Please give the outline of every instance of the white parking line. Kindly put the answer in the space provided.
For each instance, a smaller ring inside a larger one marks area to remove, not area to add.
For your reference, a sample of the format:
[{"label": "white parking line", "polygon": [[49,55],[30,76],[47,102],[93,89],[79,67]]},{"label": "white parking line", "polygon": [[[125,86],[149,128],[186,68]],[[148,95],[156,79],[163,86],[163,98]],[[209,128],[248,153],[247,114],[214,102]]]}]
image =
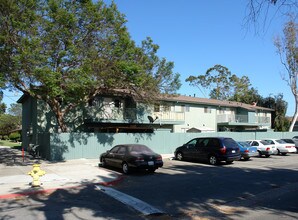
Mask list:
[{"label": "white parking line", "polygon": [[123,193],[114,189],[108,187],[100,186],[96,185],[96,188],[100,190],[104,193],[110,196],[127,205],[131,207],[145,215],[156,214],[163,214],[166,213],[152,206],[147,203],[140,200],[136,198]]}]

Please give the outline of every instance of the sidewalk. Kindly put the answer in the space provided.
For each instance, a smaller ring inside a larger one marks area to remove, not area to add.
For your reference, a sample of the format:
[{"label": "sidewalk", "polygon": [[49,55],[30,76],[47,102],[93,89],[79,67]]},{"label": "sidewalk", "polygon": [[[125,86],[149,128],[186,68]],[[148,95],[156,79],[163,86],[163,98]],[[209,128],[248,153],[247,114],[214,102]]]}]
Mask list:
[{"label": "sidewalk", "polygon": [[[64,162],[51,162],[43,160],[36,160],[30,155],[25,154],[23,159],[21,150],[8,148],[10,147],[0,146],[0,199],[11,198],[43,192],[48,193],[60,188],[68,188],[91,184],[112,185],[122,180],[123,177],[121,173],[100,167],[98,159],[81,159],[71,160]],[[41,187],[31,187],[32,177],[28,173],[33,169],[33,164],[40,164],[40,169],[46,172],[45,176],[40,177]],[[171,158],[173,154],[164,154],[162,158]]]},{"label": "sidewalk", "polygon": [[[0,146],[0,199],[18,197],[16,196],[28,195],[40,192],[50,192],[60,188],[67,188],[90,184],[94,184],[111,185],[122,179],[121,173],[103,168],[98,166],[99,160],[97,159],[83,159],[71,160],[64,162],[52,162],[41,160],[35,160],[29,155],[25,155],[23,160],[22,153],[20,150]],[[40,177],[41,187],[31,187],[32,177],[28,174],[36,163],[40,164],[40,168],[46,172],[45,176]]]}]

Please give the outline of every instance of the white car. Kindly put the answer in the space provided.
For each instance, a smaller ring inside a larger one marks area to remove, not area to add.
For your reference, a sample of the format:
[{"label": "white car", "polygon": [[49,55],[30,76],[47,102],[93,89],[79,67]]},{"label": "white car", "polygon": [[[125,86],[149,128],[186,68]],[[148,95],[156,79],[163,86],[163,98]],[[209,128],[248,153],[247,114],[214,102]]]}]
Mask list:
[{"label": "white car", "polygon": [[250,141],[245,141],[252,146],[253,146],[257,147],[258,151],[260,157],[262,157],[262,155],[265,155],[265,157],[270,157],[270,155],[275,154],[278,152],[275,145],[269,143],[263,140],[248,140]]},{"label": "white car", "polygon": [[288,153],[295,153],[296,151],[296,149],[295,144],[287,143],[285,141],[278,139],[267,139],[263,140],[266,141],[270,144],[274,144],[276,146],[278,153],[278,154],[285,155]]}]

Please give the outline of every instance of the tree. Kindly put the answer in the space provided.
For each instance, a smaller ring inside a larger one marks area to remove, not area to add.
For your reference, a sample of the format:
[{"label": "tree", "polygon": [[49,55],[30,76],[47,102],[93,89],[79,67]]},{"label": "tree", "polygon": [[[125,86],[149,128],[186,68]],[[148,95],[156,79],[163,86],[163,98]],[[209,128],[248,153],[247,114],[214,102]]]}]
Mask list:
[{"label": "tree", "polygon": [[272,97],[272,96],[267,97],[262,99],[260,103],[261,106],[269,108],[274,109],[274,112],[272,114],[272,126],[270,127],[274,128],[275,131],[286,131],[288,130],[290,125],[289,121],[286,117],[287,105],[288,105],[286,101],[284,100],[283,99],[283,95],[281,94],[279,94]]},{"label": "tree", "polygon": [[9,132],[19,128],[20,124],[20,121],[16,119],[18,118],[15,116],[14,116],[7,114],[1,114],[0,117],[0,133],[1,135],[5,135],[9,134]]},{"label": "tree", "polygon": [[3,91],[0,91],[0,114],[4,114],[6,110],[7,107],[5,103],[2,103],[3,97]]},{"label": "tree", "polygon": [[286,23],[283,31],[284,35],[284,38],[277,37],[274,42],[277,49],[277,53],[279,54],[282,65],[285,67],[286,73],[283,78],[287,83],[290,87],[295,100],[295,110],[294,115],[292,119],[289,131],[292,131],[295,124],[297,120],[298,114],[298,92],[297,88],[298,72],[298,38],[297,40],[298,32],[298,24],[293,21],[295,20],[291,20]]},{"label": "tree", "polygon": [[191,84],[189,85],[206,88],[211,90],[209,96],[214,99],[224,100],[227,99],[230,95],[231,88],[231,83],[230,79],[232,79],[231,77],[231,73],[228,68],[225,67],[221,65],[215,65],[214,67],[210,68],[206,71],[205,75],[194,76],[190,76],[185,80]]},{"label": "tree", "polygon": [[298,4],[297,0],[248,0],[247,7],[247,15],[245,18],[245,23],[248,27],[252,23],[256,32],[260,29],[259,25],[261,22],[261,29],[266,30],[267,26],[271,23],[274,18],[274,17],[279,18],[292,14],[297,16]]},{"label": "tree", "polygon": [[180,87],[179,74],[172,74],[173,63],[167,62],[165,58],[161,59],[156,56],[158,45],[154,44],[150,38],[143,41],[141,47],[136,46],[134,41],[132,41],[125,25],[125,17],[118,10],[114,3],[107,5],[101,0],[97,2],[90,0],[75,1],[71,0],[51,0],[47,1],[37,0],[14,0],[0,2],[0,46],[0,72],[7,81],[8,86],[16,88],[24,93],[47,103],[55,115],[62,132],[67,131],[66,116],[71,110],[80,105],[86,103],[98,94],[110,94],[116,91],[122,91],[133,97],[137,96],[144,99],[155,97],[161,92],[174,93]]},{"label": "tree", "polygon": [[257,90],[253,88],[251,88],[251,84],[249,79],[246,75],[240,78],[230,72],[228,68],[221,65],[215,65],[214,67],[210,68],[206,71],[205,75],[194,76],[190,76],[185,80],[190,83],[190,85],[198,87],[198,88],[202,87],[211,90],[209,96],[210,98],[222,100],[228,100],[241,102],[250,104],[257,101],[260,97]]},{"label": "tree", "polygon": [[10,106],[9,110],[8,108],[8,113],[11,115],[19,117],[23,116],[22,115],[22,105],[18,103],[12,103]]}]

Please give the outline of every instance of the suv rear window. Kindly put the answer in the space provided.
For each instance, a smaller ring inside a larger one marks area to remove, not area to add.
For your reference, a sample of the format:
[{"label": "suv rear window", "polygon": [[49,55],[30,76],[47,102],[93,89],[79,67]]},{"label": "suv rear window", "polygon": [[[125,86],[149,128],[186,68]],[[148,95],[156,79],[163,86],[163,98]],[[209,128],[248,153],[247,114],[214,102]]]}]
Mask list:
[{"label": "suv rear window", "polygon": [[227,148],[237,148],[238,146],[238,144],[231,138],[224,138],[223,141],[224,146]]}]

